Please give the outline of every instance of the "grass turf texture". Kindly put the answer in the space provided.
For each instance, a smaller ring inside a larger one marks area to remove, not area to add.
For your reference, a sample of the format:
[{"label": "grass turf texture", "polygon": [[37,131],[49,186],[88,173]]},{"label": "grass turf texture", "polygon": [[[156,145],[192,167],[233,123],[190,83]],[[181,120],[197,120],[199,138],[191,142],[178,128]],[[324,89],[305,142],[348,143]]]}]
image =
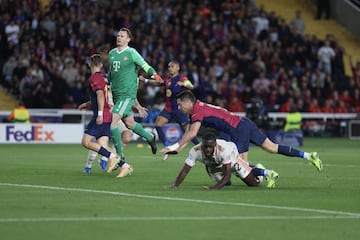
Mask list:
[{"label": "grass turf texture", "polygon": [[0,145],[1,160],[0,177],[0,239],[101,239],[199,239],[328,239],[360,239],[360,176],[360,142],[336,138],[306,138],[302,149],[308,151],[318,151],[324,164],[324,171],[320,173],[313,167],[301,159],[266,153],[257,147],[251,147],[249,159],[252,163],[262,162],[267,168],[276,170],[280,175],[275,189],[268,189],[263,185],[258,188],[248,188],[238,178],[232,177],[233,185],[220,191],[205,191],[200,186],[213,184],[206,174],[203,165],[197,164],[177,191],[168,188],[183,165],[190,146],[177,155],[171,155],[167,161],[161,161],[162,154],[152,155],[149,148],[137,148],[135,144],[129,144],[125,149],[126,158],[135,168],[132,176],[121,179],[114,178],[117,173],[105,174],[95,162],[91,175],[82,173],[88,152],[79,145]]}]

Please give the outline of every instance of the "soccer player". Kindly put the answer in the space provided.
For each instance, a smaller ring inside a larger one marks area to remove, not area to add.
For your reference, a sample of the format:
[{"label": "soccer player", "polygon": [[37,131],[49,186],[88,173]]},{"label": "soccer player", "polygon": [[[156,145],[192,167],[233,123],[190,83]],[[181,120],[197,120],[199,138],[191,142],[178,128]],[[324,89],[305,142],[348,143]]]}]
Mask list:
[{"label": "soccer player", "polygon": [[317,152],[310,153],[298,150],[289,146],[276,144],[266,137],[266,135],[258,129],[254,123],[248,118],[239,116],[234,113],[230,112],[223,108],[209,104],[204,103],[196,99],[194,95],[191,91],[182,91],[177,97],[179,108],[184,113],[190,114],[191,118],[191,122],[190,126],[181,139],[176,143],[161,150],[162,153],[176,153],[183,149],[190,140],[196,136],[201,126],[209,127],[228,134],[231,141],[235,143],[242,159],[247,160],[248,151],[250,142],[252,142],[263,149],[271,153],[276,153],[292,157],[299,157],[308,160],[316,167],[318,171],[321,171],[323,167]]},{"label": "soccer player", "polygon": [[139,123],[135,122],[132,110],[132,106],[135,104],[138,87],[138,77],[137,66],[141,67],[147,74],[157,81],[162,82],[164,81],[156,72],[143,58],[134,48],[128,46],[128,45],[132,38],[132,34],[128,28],[121,28],[118,33],[116,41],[117,47],[109,51],[109,63],[110,61],[109,77],[111,84],[112,93],[114,98],[114,107],[112,108],[113,118],[111,125],[111,131],[112,139],[118,154],[121,158],[120,161],[109,161],[109,166],[108,171],[115,169],[117,165],[121,166],[125,163],[122,148],[121,138],[119,130],[117,126],[119,120],[122,119],[127,127],[140,136],[145,138],[150,145],[153,154],[156,154],[157,149],[155,135],[148,133]]},{"label": "soccer player", "polygon": [[[165,80],[165,95],[166,99],[164,108],[157,117],[155,121],[155,125],[160,141],[166,146],[171,144],[167,141],[163,131],[162,132],[162,127],[166,124],[171,120],[175,120],[181,127],[184,133],[189,123],[189,119],[188,115],[184,113],[179,110],[177,102],[176,95],[182,91],[187,90],[193,90],[194,87],[189,79],[184,75],[179,73],[180,71],[180,63],[174,60],[169,62],[168,66],[169,76]],[[198,144],[199,140],[195,137],[192,141],[194,144]],[[166,160],[169,155],[165,154],[163,160]]]},{"label": "soccer player", "polygon": [[[89,83],[90,101],[79,105],[79,110],[92,108],[93,112],[93,117],[87,125],[82,138],[82,145],[87,148],[96,152],[103,156],[107,157],[109,161],[116,162],[120,159],[118,155],[111,150],[108,144],[110,133],[110,124],[112,119],[112,115],[110,111],[110,107],[107,100],[107,80],[101,71],[103,66],[102,59],[99,54],[95,54],[90,57],[89,66],[92,74],[89,79]],[[124,162],[119,175],[129,175],[132,171],[132,166]],[[95,137],[96,142],[92,141]]]},{"label": "soccer player", "polygon": [[191,149],[183,167],[176,178],[171,188],[177,188],[183,181],[191,169],[195,164],[198,161],[205,164],[207,172],[211,179],[215,181],[217,185],[211,186],[203,186],[203,188],[208,190],[215,189],[221,189],[225,186],[231,184],[230,180],[232,172],[239,178],[249,186],[258,186],[261,182],[262,176],[267,179],[267,187],[271,188],[275,187],[275,183],[279,176],[275,171],[266,169],[260,164],[253,168],[249,166],[249,163],[241,159],[236,146],[233,142],[229,142],[221,139],[216,139],[216,136],[212,133],[208,133],[204,137],[201,143],[191,148]]},{"label": "soccer player", "polygon": [[[118,123],[118,127],[121,134],[122,142],[122,147],[124,148],[128,142],[129,143],[131,141],[132,133],[132,131],[126,127],[122,120],[121,119]],[[89,150],[87,159],[86,164],[83,171],[85,173],[91,173],[93,163],[95,160],[98,154],[98,153],[92,150]],[[107,158],[103,156],[99,159],[99,164],[102,170],[102,171],[106,172],[107,170],[107,166],[108,158]],[[113,150],[116,151],[115,147]],[[120,177],[124,177],[122,176],[117,176]]]}]

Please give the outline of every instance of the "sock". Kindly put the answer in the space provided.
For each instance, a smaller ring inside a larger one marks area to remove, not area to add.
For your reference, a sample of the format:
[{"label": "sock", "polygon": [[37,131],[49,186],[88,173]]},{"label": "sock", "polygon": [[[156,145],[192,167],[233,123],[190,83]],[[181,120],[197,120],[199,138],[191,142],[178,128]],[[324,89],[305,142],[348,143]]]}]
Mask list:
[{"label": "sock", "polygon": [[162,129],[162,127],[158,127],[157,125],[156,130],[158,134],[159,140],[165,145],[163,146],[168,146],[168,144],[166,142],[166,138],[164,133]]},{"label": "sock", "polygon": [[111,153],[103,147],[101,147],[98,152],[99,154],[108,158],[111,156]]},{"label": "sock", "polygon": [[108,160],[108,158],[104,156],[103,157],[102,155],[101,160],[107,162]]},{"label": "sock", "polygon": [[254,167],[252,170],[253,174],[256,176],[265,176],[265,169],[258,168]]},{"label": "sock", "polygon": [[310,160],[310,154],[307,152],[303,152],[303,158],[307,160]]},{"label": "sock", "polygon": [[128,167],[129,165],[129,164],[122,160],[121,160],[118,165],[121,167]]},{"label": "sock", "polygon": [[284,155],[293,157],[297,157],[304,158],[304,152],[291,147],[292,146],[279,145],[278,149],[278,153]]},{"label": "sock", "polygon": [[153,135],[149,133],[146,131],[145,130],[139,123],[135,122],[133,128],[131,130],[140,136],[145,138],[148,142],[151,142],[153,138]]},{"label": "sock", "polygon": [[90,150],[89,149],[88,156],[86,164],[86,168],[87,167],[91,168],[93,163],[96,158],[97,154],[97,152]]},{"label": "sock", "polygon": [[121,157],[123,157],[122,140],[121,139],[119,128],[115,126],[116,127],[111,127],[112,141],[115,147],[117,154]]}]

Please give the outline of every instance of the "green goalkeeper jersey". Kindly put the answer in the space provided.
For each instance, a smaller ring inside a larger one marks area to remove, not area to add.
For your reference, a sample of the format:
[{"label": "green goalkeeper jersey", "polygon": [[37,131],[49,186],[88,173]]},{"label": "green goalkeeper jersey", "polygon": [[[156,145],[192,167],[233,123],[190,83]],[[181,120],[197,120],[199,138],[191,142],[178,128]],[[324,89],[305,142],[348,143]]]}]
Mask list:
[{"label": "green goalkeeper jersey", "polygon": [[111,87],[114,98],[125,97],[136,98],[137,94],[138,86],[138,75],[137,66],[141,67],[147,74],[152,75],[155,71],[143,58],[135,49],[131,47],[127,47],[120,52],[117,47],[109,51],[109,61],[110,65],[109,74],[109,79],[111,82]]}]

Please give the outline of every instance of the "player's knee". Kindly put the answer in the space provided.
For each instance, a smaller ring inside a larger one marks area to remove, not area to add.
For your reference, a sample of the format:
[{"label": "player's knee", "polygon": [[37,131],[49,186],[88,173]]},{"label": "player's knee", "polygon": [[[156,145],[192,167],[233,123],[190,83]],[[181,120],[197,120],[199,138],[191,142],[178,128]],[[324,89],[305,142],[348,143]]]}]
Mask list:
[{"label": "player's knee", "polygon": [[131,132],[127,131],[125,131],[122,136],[122,140],[123,144],[128,144],[131,140]]},{"label": "player's knee", "polygon": [[278,151],[278,144],[275,143],[270,140],[271,139],[266,138],[266,139],[262,145],[261,147],[265,150],[271,153],[277,153]]}]

